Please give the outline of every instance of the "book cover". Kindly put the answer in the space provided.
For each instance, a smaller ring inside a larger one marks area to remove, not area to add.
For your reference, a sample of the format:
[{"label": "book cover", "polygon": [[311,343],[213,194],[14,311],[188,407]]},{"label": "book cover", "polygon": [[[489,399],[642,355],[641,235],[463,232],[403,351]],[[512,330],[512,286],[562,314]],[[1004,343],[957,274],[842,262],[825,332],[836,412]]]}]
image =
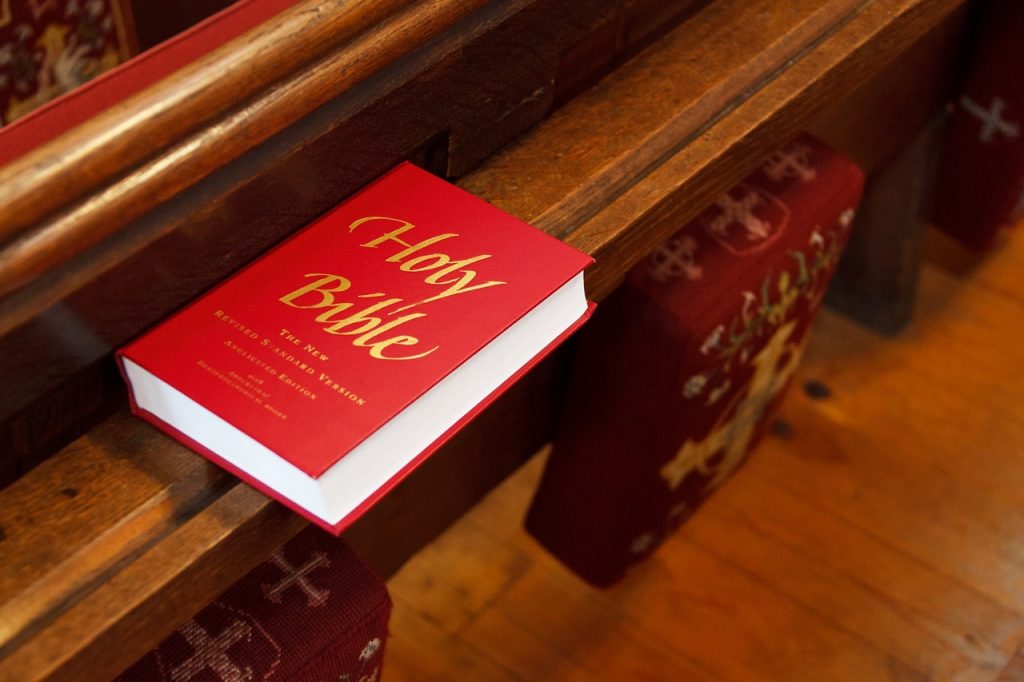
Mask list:
[{"label": "book cover", "polygon": [[118,353],[136,413],[325,527],[339,531],[585,319],[589,311],[582,289],[582,272],[590,257],[407,162],[395,169],[151,331],[126,346]]}]

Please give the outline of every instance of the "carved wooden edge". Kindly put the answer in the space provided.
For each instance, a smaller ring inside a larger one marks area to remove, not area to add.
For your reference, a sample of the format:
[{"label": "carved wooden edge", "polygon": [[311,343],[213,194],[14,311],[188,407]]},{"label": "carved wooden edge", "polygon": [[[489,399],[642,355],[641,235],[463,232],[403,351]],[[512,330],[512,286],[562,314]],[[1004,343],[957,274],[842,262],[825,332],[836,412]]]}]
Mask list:
[{"label": "carved wooden edge", "polygon": [[[7,281],[12,288],[47,273],[46,285],[16,292],[0,301],[0,333],[13,328],[116,260],[117,248],[96,259],[88,260],[80,274],[76,267],[60,268],[69,259],[155,205],[159,204],[231,159],[239,149],[266,139],[260,122],[267,111],[293,101],[319,102],[326,97],[325,78],[335,90],[342,89],[336,74],[354,60],[362,70],[370,67],[364,55],[380,53],[380,46],[368,42],[382,37],[373,31],[307,70],[297,73],[243,107],[195,133],[134,170],[0,248],[0,297]],[[717,48],[727,64],[716,64],[714,81],[675,116],[658,121],[654,130],[639,132],[641,125],[616,112],[617,107],[610,104],[589,114],[593,121],[613,117],[630,133],[602,144],[601,165],[578,166],[573,173],[560,175],[542,167],[534,169],[555,181],[542,188],[537,182],[532,205],[505,205],[505,188],[492,184],[478,189],[476,180],[469,181],[468,189],[490,196],[499,206],[561,234],[566,224],[588,214],[668,152],[680,139],[705,123],[709,112],[720,111],[751,85],[798,54],[808,42],[864,4],[867,0],[834,0],[826,4],[804,0],[790,3],[789,14],[800,13],[800,20],[786,25],[777,37],[759,39],[765,44],[756,59],[743,60],[752,50],[730,50],[726,41],[737,32],[728,30],[735,12],[771,12],[773,3],[758,0],[744,5],[733,0],[718,0],[692,19],[697,28],[677,39],[684,51],[676,60],[692,59],[698,67],[679,78],[700,75],[702,51],[712,49],[700,40],[705,36],[718,40]],[[571,135],[562,135],[562,129],[551,126],[546,137],[553,151],[564,146]],[[124,240],[120,250],[137,249],[159,235]],[[652,77],[650,71],[633,74],[627,80],[643,81]],[[397,29],[388,35],[401,45],[404,34]],[[535,206],[557,195],[552,203],[544,203],[543,220]],[[575,190],[568,189],[566,177],[580,182]],[[609,156],[606,147],[618,145],[618,156]],[[595,175],[584,179],[579,171],[585,167]],[[672,87],[672,82],[665,78],[657,87]],[[400,28],[405,25],[402,15],[393,20]],[[416,21],[420,15],[409,15],[408,23]],[[613,78],[610,87],[615,87],[622,78]],[[757,31],[747,27],[746,32],[755,36]],[[549,225],[549,217],[562,223]]]},{"label": "carved wooden edge", "polygon": [[[288,77],[216,122],[196,131],[143,164],[46,219],[6,245],[0,241],[0,337],[59,302],[163,236],[178,230],[192,218],[158,219],[141,228],[130,220],[152,205],[181,197],[188,185],[203,183],[202,168],[191,166],[191,154],[197,150],[227,164],[238,150],[251,151],[241,140],[257,142],[250,127],[259,125],[259,116],[250,116],[255,108],[279,106],[283,97],[309,102],[324,97],[322,78],[334,78],[331,69],[343,69],[351,59],[358,63],[353,73],[366,71],[370,64],[358,62],[368,54],[379,54],[379,47],[371,44],[378,34],[372,31],[327,58]],[[491,0],[482,10],[454,26],[389,67],[373,74],[352,91],[346,91],[332,103],[342,103],[350,116],[415,82],[498,25],[537,4],[539,0]],[[419,30],[413,20],[399,16],[390,40],[400,44],[400,29]],[[168,184],[154,187],[150,181],[152,174],[169,173]],[[2,294],[4,277],[10,275],[13,291]],[[105,238],[92,250],[87,246]],[[231,149],[221,153],[222,144]],[[255,131],[261,140],[264,131]]]},{"label": "carved wooden edge", "polygon": [[[0,546],[12,559],[0,576],[0,680],[103,679],[125,668],[306,524],[302,518],[152,429],[142,429],[132,416],[121,412],[0,495]],[[387,573],[397,569],[410,553],[397,536],[434,537],[453,521],[450,508],[467,509],[547,442],[553,427],[562,364],[554,356],[544,361],[456,436],[347,532],[345,539]],[[490,440],[497,429],[505,434],[500,444]]]},{"label": "carved wooden edge", "polygon": [[755,86],[753,94],[741,99],[682,142],[677,151],[615,198],[597,214],[572,228],[564,237],[567,242],[595,256],[598,264],[588,271],[587,287],[592,296],[604,296],[617,285],[627,268],[695,216],[716,197],[750,173],[766,156],[806,127],[817,113],[873,76],[907,48],[965,4],[966,0],[874,0],[833,30],[820,37],[799,60]]},{"label": "carved wooden edge", "polygon": [[[200,513],[182,523],[128,563],[109,573],[101,589],[85,592],[67,607],[53,627],[41,629],[30,645],[16,648],[2,666],[13,671],[11,679],[93,680],[102,678],[131,664],[142,652],[124,645],[137,641],[142,631],[154,644],[172,628],[167,624],[180,622],[182,603],[201,604],[214,600],[224,589],[307,524],[304,520],[247,486],[235,484],[214,500]],[[88,630],[81,625],[99,621],[105,623],[69,647],[69,640]]]},{"label": "carved wooden edge", "polygon": [[[166,146],[181,135],[305,64],[337,41],[343,41],[400,8],[408,0],[358,0],[341,11],[329,7],[332,3],[306,0],[157,83],[0,169],[0,184],[4,189],[5,204],[0,208],[0,239],[7,239],[75,194],[82,193],[120,169],[126,168]],[[32,197],[32,191],[45,188],[45,194]],[[68,169],[74,169],[74,177],[64,177]]]},{"label": "carved wooden edge", "polygon": [[[468,176],[460,182],[467,190],[487,197],[492,203],[562,238],[601,210],[721,116],[733,110],[816,43],[831,34],[863,9],[869,0],[793,0],[783,9],[769,0],[717,0],[680,28],[664,37],[650,55],[624,65],[595,88],[577,98],[530,135],[530,145],[519,145],[493,158],[486,166],[488,172]],[[532,168],[526,183],[502,184],[501,173],[519,174],[528,166]],[[625,106],[613,92],[634,92],[637,102]],[[544,156],[558,158],[563,162],[543,164]],[[749,22],[736,22],[736,16],[751,16]],[[601,145],[593,145],[594,137],[600,136]]]},{"label": "carved wooden edge", "polygon": [[343,4],[321,0],[306,0],[185,68],[0,169],[0,295],[6,294],[62,263],[225,164],[481,8],[487,0],[431,0],[406,7],[410,0],[357,0]]},{"label": "carved wooden edge", "polygon": [[[708,201],[742,177],[771,149],[800,128],[831,99],[869,76],[963,3],[957,0],[876,0],[833,28],[792,64],[756,83],[751,91],[723,112],[711,112],[709,123],[610,200],[607,205],[569,231],[567,240],[600,257],[601,263],[591,280],[597,297],[607,292],[635,260],[693,215]],[[180,519],[167,518],[155,525],[150,545],[133,548],[137,558],[115,561],[102,595],[120,594],[145,612],[133,614],[118,613],[116,604],[100,603],[86,585],[54,599],[60,606],[51,622],[26,641],[14,633],[4,633],[7,646],[0,655],[0,679],[37,679],[52,673],[58,665],[31,666],[57,656],[64,671],[102,670],[105,647],[115,644],[126,623],[137,623],[153,628],[149,636],[157,639],[182,618],[182,584],[209,574],[209,581],[188,595],[188,608],[198,609],[200,596],[210,596],[266,554],[268,543],[257,538],[283,539],[295,530],[295,519],[243,485],[229,482],[223,490],[211,493]],[[492,175],[495,182],[529,185],[529,160],[540,134],[529,136],[500,159],[467,179],[467,185]],[[141,448],[161,448],[189,461],[196,460],[177,445],[156,442],[163,437],[121,416],[116,442],[131,441]],[[17,482],[10,490],[59,488],[63,463],[73,467],[74,457],[65,457]],[[61,636],[68,627],[83,627],[79,617],[100,625],[91,639],[69,645]],[[10,509],[11,495],[0,492],[0,509],[7,508],[15,523],[36,523],[23,507]],[[210,473],[209,485],[224,485],[224,476]],[[222,572],[205,573],[212,566],[228,566]],[[123,458],[117,447],[104,457]],[[91,539],[80,556],[90,558]],[[51,519],[58,532],[61,519]]]}]

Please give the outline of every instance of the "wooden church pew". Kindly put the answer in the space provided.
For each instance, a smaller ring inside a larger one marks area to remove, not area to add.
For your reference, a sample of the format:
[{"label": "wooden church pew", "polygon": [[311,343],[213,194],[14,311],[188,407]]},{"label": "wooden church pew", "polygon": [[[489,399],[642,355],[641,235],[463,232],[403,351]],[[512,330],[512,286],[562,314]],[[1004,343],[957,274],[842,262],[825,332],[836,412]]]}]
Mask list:
[{"label": "wooden church pew", "polygon": [[[284,131],[269,144],[248,148],[255,138],[221,139],[241,113],[260,117],[271,96],[262,89],[249,109],[215,114],[195,130],[133,162],[71,180],[50,214],[23,223],[18,234],[40,237],[3,244],[0,262],[36,264],[4,275],[9,294],[0,302],[0,319],[7,321],[0,351],[26,352],[26,346],[9,345],[26,323],[52,322],[42,314],[56,304],[90,317],[83,328],[106,324],[104,338],[114,345],[181,304],[402,157],[414,157],[437,172],[460,176],[458,184],[599,258],[588,280],[589,294],[600,300],[631,265],[798,131],[809,126],[872,169],[881,169],[940,108],[949,72],[941,67],[956,48],[964,3],[958,0],[797,0],[782,7],[768,0],[715,0],[589,90],[581,92],[513,145],[472,170],[472,166],[545,115],[557,96],[557,84],[538,93],[549,105],[534,112],[529,90],[508,107],[511,133],[495,137],[451,111],[422,125],[422,93],[449,93],[472,56],[498,60],[519,33],[492,44],[472,42],[525,15],[487,14],[473,30],[455,21],[408,64],[400,59],[304,119],[276,113],[265,124]],[[116,408],[113,414],[0,492],[0,679],[103,679],[121,670],[305,524],[298,517]],[[346,533],[349,542],[387,573],[394,570],[547,441],[559,393],[561,366],[557,355],[521,382]],[[137,221],[118,214],[127,193],[160,193],[164,167],[174,188],[190,184]],[[89,216],[94,209],[114,222],[101,226],[107,237],[88,247],[59,221],[67,214]],[[933,87],[876,97],[869,91],[902,70],[929,79]],[[189,144],[188,139],[223,145],[238,158],[221,166]],[[287,87],[301,90],[321,76],[313,62],[288,75]],[[124,311],[104,318],[101,305],[121,306],[114,293],[141,297]],[[510,11],[513,3],[491,3],[479,12]],[[75,381],[71,371],[47,391]],[[188,258],[210,253],[189,271]],[[161,262],[182,268],[161,274]],[[125,280],[141,290],[124,292]]]}]

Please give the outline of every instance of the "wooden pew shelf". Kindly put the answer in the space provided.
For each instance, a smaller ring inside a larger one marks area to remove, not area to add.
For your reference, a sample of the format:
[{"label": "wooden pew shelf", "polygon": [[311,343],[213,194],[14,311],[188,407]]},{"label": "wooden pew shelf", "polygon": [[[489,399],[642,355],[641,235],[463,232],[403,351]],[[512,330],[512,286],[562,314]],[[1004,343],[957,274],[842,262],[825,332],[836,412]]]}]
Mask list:
[{"label": "wooden pew shelf", "polygon": [[[810,127],[843,145],[871,171],[937,114],[947,89],[948,56],[962,26],[964,0],[715,0],[558,110],[523,137],[457,180],[463,187],[595,256],[599,262],[588,276],[588,293],[598,300],[611,291],[629,267],[799,130]],[[122,409],[0,492],[0,680],[99,679],[115,675],[304,525],[301,519],[126,413]],[[349,531],[345,538],[389,574],[548,441],[556,412],[563,364],[557,354],[522,381]],[[3,315],[17,323],[36,314],[118,260],[176,228],[158,230],[120,226],[122,241],[100,240],[73,257],[45,259],[31,286],[0,302]],[[886,99],[859,94],[865,85],[923,65],[931,70],[932,88]],[[290,74],[292,86],[302,88],[322,76],[314,63]],[[22,234],[54,235],[52,223],[36,215]],[[103,183],[75,201],[103,202]],[[865,140],[872,127],[886,125],[891,134]],[[858,103],[848,116],[836,108],[840,100]],[[885,124],[885,107],[902,112]]]}]

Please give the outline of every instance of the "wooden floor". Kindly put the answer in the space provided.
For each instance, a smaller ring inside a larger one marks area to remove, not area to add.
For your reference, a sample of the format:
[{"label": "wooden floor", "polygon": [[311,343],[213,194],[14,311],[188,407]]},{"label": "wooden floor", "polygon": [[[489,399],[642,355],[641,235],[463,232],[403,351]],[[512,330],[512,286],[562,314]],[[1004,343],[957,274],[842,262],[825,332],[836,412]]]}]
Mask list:
[{"label": "wooden floor", "polygon": [[[390,580],[395,606],[385,668],[386,680],[726,680],[741,681],[1024,680],[1024,232],[1005,248],[973,267],[933,234],[915,322],[896,340],[879,337],[832,313],[822,315],[801,373],[782,410],[783,427],[761,444],[744,468],[649,561],[607,593],[586,587],[549,557],[521,530],[521,520],[543,461],[538,457]],[[832,395],[814,400],[802,387],[809,379],[826,383]]]}]

